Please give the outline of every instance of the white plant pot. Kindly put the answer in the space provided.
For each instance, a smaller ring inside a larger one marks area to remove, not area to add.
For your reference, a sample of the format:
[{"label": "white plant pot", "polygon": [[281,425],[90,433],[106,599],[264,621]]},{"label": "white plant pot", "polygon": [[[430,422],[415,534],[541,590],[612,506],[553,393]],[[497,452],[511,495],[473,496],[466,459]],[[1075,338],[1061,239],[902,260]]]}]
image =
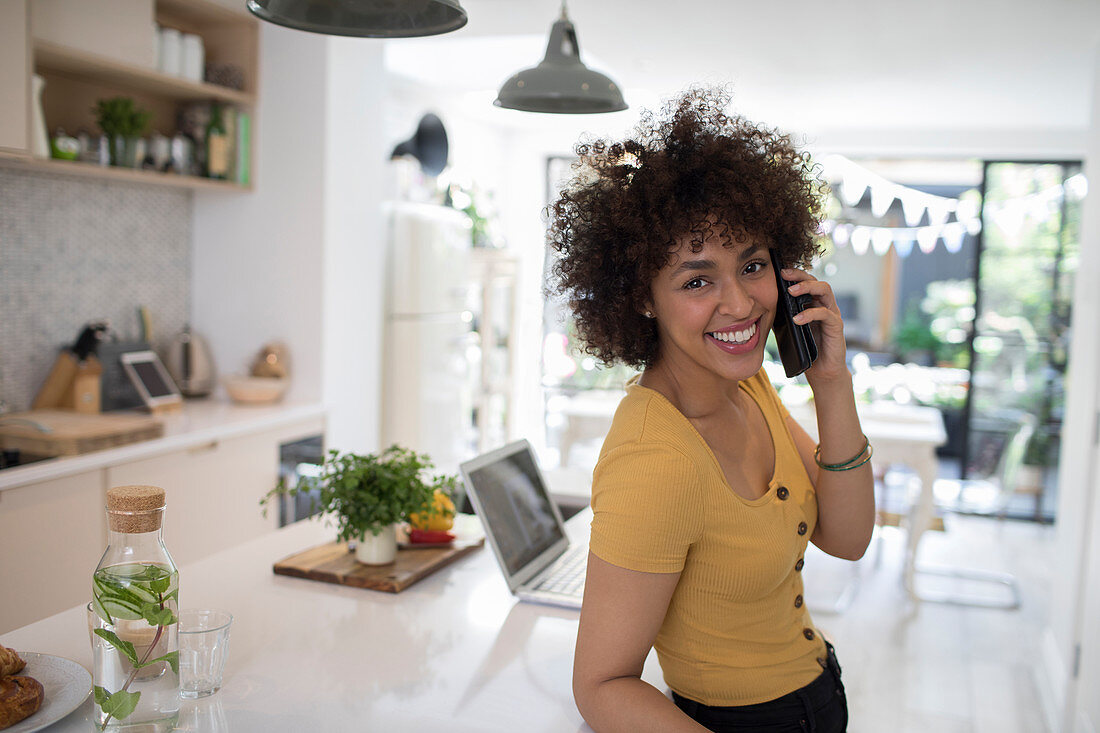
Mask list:
[{"label": "white plant pot", "polygon": [[368,530],[357,543],[356,551],[356,560],[361,563],[371,565],[383,565],[395,562],[397,548],[396,535],[396,523],[383,528],[379,534],[375,535]]}]

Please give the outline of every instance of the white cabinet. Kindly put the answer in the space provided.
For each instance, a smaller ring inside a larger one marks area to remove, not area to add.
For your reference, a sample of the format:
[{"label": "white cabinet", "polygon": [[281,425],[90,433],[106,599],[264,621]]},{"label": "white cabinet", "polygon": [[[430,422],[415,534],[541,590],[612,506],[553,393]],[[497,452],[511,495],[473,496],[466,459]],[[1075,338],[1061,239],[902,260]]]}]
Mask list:
[{"label": "white cabinet", "polygon": [[4,100],[0,107],[0,153],[28,154],[29,148],[31,54],[29,38],[29,0],[0,0],[0,100]]},{"label": "white cabinet", "polygon": [[320,426],[298,426],[226,439],[213,440],[185,450],[139,460],[107,468],[105,485],[149,484],[163,487],[166,493],[164,540],[177,564],[189,564],[228,547],[252,539],[277,528],[277,508],[273,508],[264,518],[259,501],[278,481],[279,445],[320,432]]},{"label": "white cabinet", "polygon": [[106,545],[105,492],[102,471],[91,471],[5,490],[0,495],[0,633],[22,626],[90,599],[91,576]]},{"label": "white cabinet", "polygon": [[278,481],[279,448],[282,444],[323,433],[325,419],[318,415],[262,430],[251,429],[130,460],[121,460],[74,474],[0,490],[0,634],[58,612],[90,599],[90,578],[106,545],[105,491],[112,486],[142,484],[161,486],[166,492],[164,540],[176,563],[183,566],[276,529],[278,518],[277,507],[263,517],[259,501]]}]

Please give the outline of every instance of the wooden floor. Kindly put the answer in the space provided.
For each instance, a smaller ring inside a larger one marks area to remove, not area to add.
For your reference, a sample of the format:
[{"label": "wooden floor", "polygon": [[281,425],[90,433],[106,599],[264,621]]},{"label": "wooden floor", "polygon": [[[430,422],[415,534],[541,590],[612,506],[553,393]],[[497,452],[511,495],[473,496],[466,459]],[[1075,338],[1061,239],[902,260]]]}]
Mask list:
[{"label": "wooden floor", "polygon": [[[947,531],[926,533],[920,552],[922,564],[951,565],[1010,572],[1018,576],[1022,602],[1018,610],[995,610],[931,603],[912,604],[900,583],[905,534],[895,528],[879,529],[865,558],[854,564],[829,557],[812,547],[805,558],[805,594],[819,628],[836,644],[849,700],[851,733],[1046,733],[1034,677],[1050,588],[1047,573],[1053,554],[1054,528],[1030,523],[950,515],[946,519]],[[825,611],[853,581],[857,583],[851,604],[841,613]],[[923,576],[918,587],[930,590],[950,590],[948,586]],[[998,597],[999,591],[991,587],[984,595]],[[981,590],[972,584],[963,589]]]}]

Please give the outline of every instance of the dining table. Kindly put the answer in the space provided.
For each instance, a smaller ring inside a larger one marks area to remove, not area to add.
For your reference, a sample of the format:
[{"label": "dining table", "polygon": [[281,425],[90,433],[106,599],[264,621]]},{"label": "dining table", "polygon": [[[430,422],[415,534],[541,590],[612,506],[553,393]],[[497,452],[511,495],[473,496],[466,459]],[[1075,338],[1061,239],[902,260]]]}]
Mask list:
[{"label": "dining table", "polygon": [[[336,530],[317,520],[304,520],[180,568],[180,608],[217,608],[234,614],[223,686],[210,697],[182,700],[177,730],[209,733],[335,731],[366,730],[464,733],[589,731],[572,699],[571,674],[579,611],[518,601],[510,592],[488,545],[481,547],[395,594],[274,574],[273,563],[309,548],[333,542]],[[17,650],[57,656],[91,669],[92,658],[85,604],[0,635],[0,643]],[[93,700],[89,697],[73,712],[45,729],[49,733],[93,731]],[[587,541],[592,512],[584,510],[566,522],[571,541]],[[653,651],[642,678],[667,691]]]},{"label": "dining table", "polygon": [[[934,489],[939,469],[936,448],[945,444],[947,436],[941,412],[934,407],[896,402],[879,401],[857,404],[857,411],[863,431],[873,448],[872,464],[881,469],[891,466],[905,466],[915,473],[920,485],[919,492],[907,508],[904,524],[906,531],[906,547],[902,578],[904,586],[912,600],[920,601],[915,584],[917,556],[922,537],[933,526],[935,518]],[[816,412],[811,401],[787,406],[792,416],[814,439],[818,440]]]}]

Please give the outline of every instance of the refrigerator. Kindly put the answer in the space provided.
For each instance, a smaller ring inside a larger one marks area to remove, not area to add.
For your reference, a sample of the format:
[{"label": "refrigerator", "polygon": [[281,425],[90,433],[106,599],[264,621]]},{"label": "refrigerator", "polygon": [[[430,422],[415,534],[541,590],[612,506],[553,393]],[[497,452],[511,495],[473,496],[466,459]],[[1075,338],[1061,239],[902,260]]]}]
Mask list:
[{"label": "refrigerator", "polygon": [[412,202],[395,202],[385,206],[388,224],[386,310],[383,350],[382,447],[395,443],[430,456],[438,472],[457,473],[459,463],[469,457],[473,440],[471,372],[467,354],[473,344],[470,313],[468,309],[471,226],[468,215],[448,207]]}]

